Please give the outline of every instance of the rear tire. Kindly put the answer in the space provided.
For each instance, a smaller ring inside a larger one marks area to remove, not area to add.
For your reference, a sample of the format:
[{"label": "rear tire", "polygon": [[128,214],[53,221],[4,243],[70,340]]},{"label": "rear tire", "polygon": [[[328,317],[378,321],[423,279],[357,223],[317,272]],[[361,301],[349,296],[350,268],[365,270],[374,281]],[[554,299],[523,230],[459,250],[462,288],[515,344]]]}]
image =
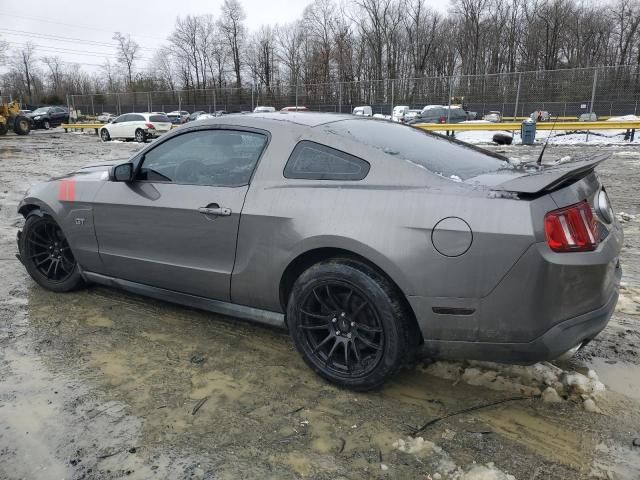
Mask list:
[{"label": "rear tire", "polygon": [[333,259],[313,265],[297,279],[292,289],[287,306],[287,321],[294,343],[307,365],[323,378],[339,386],[358,391],[364,391],[379,388],[405,364],[412,352],[410,335],[409,318],[397,289],[384,277],[368,265],[351,259]]},{"label": "rear tire", "polygon": [[27,218],[20,238],[19,247],[22,261],[28,273],[43,288],[56,292],[67,292],[78,288],[83,282],[77,262],[62,231],[52,217],[32,212]]},{"label": "rear tire", "polygon": [[6,135],[7,131],[7,124],[4,122],[0,122],[0,136]]},{"label": "rear tire", "polygon": [[28,135],[31,129],[31,125],[28,118],[24,116],[19,116],[15,118],[14,125],[14,132],[18,135]]},{"label": "rear tire", "polygon": [[43,128],[46,130],[50,129],[51,126],[49,120],[44,120],[43,123]]},{"label": "rear tire", "polygon": [[101,139],[103,142],[107,142],[111,140],[110,134],[106,128],[102,128],[104,129],[101,129],[100,134]]},{"label": "rear tire", "polygon": [[135,132],[135,141],[139,143],[145,143],[146,141],[146,133],[141,129],[137,129]]}]

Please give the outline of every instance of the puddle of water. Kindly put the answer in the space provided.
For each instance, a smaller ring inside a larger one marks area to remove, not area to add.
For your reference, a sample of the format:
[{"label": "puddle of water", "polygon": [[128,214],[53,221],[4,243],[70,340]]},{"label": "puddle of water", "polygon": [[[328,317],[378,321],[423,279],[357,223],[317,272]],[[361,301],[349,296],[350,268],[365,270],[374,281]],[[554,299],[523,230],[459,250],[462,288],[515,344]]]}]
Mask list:
[{"label": "puddle of water", "polygon": [[567,429],[561,425],[556,425],[552,421],[532,412],[526,411],[517,407],[509,407],[484,412],[478,415],[490,424],[495,431],[508,438],[535,451],[550,461],[566,465],[579,471],[589,464],[590,454],[594,447],[587,435]]},{"label": "puddle of water", "polygon": [[594,357],[591,361],[592,368],[596,371],[601,381],[611,390],[635,399],[640,401],[640,365],[636,365],[624,362],[618,361],[611,363],[604,358]]}]

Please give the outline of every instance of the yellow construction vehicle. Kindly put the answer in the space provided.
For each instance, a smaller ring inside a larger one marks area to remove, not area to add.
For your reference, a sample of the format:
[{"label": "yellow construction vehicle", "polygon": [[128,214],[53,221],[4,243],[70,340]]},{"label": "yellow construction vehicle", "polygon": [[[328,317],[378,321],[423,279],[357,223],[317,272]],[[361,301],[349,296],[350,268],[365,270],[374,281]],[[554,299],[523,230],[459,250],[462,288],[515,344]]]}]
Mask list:
[{"label": "yellow construction vehicle", "polygon": [[20,108],[20,103],[16,101],[13,101],[9,103],[3,103],[0,99],[0,136],[6,134],[9,130],[13,130],[17,135],[27,135],[31,129],[31,122],[29,118],[21,113]]}]

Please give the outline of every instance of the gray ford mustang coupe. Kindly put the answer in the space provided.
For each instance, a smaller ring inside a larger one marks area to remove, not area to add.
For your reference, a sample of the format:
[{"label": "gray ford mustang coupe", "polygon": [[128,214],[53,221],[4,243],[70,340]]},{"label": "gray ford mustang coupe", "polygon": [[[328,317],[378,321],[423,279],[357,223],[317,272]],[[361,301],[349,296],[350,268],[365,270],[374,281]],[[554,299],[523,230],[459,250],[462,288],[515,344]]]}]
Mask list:
[{"label": "gray ford mustang coupe", "polygon": [[33,279],[44,288],[63,293],[89,282],[117,287],[135,293],[287,328],[304,360],[319,375],[339,385],[358,390],[377,388],[401,367],[421,355],[526,363],[556,358],[589,342],[605,327],[617,301],[621,270],[618,259],[623,235],[594,169],[604,157],[547,165],[514,165],[501,156],[405,125],[341,114],[283,113],[226,116],[185,125],[146,147],[125,163],[91,165],[33,188],[18,207],[26,222],[18,237],[20,259]]}]

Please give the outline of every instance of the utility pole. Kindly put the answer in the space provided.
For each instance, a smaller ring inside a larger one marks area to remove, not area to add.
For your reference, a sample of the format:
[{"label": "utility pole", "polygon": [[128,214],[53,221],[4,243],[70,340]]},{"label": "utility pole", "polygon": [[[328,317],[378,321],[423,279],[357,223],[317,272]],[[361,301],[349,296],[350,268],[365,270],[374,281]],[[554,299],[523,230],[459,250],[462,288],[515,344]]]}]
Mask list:
[{"label": "utility pole", "polygon": [[514,110],[513,119],[514,123],[516,121],[518,108],[519,100],[521,85],[521,73],[519,73],[518,76],[517,94],[516,95],[515,106]]}]

